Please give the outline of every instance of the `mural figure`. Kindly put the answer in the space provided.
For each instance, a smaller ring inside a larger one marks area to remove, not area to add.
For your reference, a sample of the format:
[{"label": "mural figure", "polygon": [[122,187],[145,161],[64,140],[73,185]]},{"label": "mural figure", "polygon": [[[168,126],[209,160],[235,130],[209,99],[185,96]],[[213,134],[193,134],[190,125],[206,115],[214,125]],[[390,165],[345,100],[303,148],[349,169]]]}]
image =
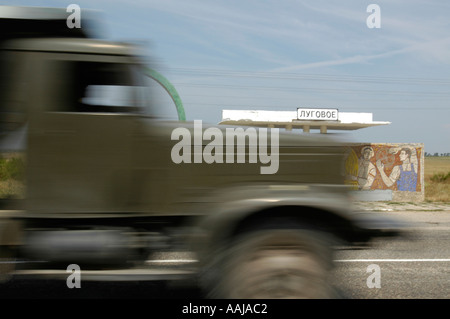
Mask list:
[{"label": "mural figure", "polygon": [[374,164],[370,161],[374,154],[373,147],[367,146],[362,148],[361,153],[362,155],[359,160],[358,165],[358,174],[357,178],[359,189],[366,190],[370,189],[372,185],[376,175],[376,169]]},{"label": "mural figure", "polygon": [[374,149],[370,146],[366,146],[361,149],[361,155],[358,159],[353,149],[348,155],[346,162],[346,183],[355,187],[355,189],[364,190],[370,190],[376,176],[376,168],[371,159],[374,155]]},{"label": "mural figure", "polygon": [[381,160],[377,160],[376,165],[379,171],[383,181],[387,187],[390,187],[397,183],[397,191],[409,191],[414,192],[416,191],[418,171],[418,162],[416,150],[413,148],[409,148],[406,147],[402,148],[392,148],[388,151],[393,154],[399,154],[399,158],[402,164],[395,166],[388,177],[384,169],[384,165]]}]

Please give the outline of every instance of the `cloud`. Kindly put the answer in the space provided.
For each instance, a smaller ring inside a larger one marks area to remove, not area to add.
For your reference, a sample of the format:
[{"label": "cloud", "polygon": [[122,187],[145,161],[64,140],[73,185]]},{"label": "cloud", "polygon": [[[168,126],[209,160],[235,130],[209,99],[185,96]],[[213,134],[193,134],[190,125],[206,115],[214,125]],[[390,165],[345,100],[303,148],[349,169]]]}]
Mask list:
[{"label": "cloud", "polygon": [[416,43],[407,47],[382,53],[369,55],[357,55],[340,59],[336,59],[288,66],[280,68],[272,69],[271,72],[289,72],[315,68],[319,68],[339,65],[352,64],[358,64],[367,63],[372,60],[378,59],[382,59],[404,54],[419,53],[419,54],[429,56],[432,60],[435,58],[442,62],[446,62],[450,64],[450,37],[422,43]]}]

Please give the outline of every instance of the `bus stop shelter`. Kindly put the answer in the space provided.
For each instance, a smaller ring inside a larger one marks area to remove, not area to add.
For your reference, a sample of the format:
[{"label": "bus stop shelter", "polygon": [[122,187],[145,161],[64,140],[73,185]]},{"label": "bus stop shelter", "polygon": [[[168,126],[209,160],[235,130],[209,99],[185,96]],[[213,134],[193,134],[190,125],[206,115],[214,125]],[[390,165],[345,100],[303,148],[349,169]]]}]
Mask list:
[{"label": "bus stop shelter", "polygon": [[252,126],[274,128],[283,128],[289,131],[296,129],[301,129],[308,134],[313,130],[318,130],[324,134],[331,130],[355,130],[369,127],[392,124],[391,122],[373,121],[373,117],[372,113],[340,112],[336,109],[309,109],[299,108],[295,111],[277,111],[255,110],[222,110],[222,121],[218,124],[241,126]]}]

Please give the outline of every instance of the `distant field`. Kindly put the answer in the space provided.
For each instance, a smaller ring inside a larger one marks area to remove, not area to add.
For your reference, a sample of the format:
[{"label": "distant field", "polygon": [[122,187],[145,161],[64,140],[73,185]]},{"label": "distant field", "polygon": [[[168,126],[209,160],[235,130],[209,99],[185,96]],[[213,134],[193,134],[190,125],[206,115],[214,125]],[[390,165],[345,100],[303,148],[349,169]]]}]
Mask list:
[{"label": "distant field", "polygon": [[450,157],[425,157],[425,177],[428,177],[434,174],[439,173],[446,173],[450,171]]},{"label": "distant field", "polygon": [[425,157],[424,177],[425,181],[425,201],[431,201],[450,202],[450,157]]}]

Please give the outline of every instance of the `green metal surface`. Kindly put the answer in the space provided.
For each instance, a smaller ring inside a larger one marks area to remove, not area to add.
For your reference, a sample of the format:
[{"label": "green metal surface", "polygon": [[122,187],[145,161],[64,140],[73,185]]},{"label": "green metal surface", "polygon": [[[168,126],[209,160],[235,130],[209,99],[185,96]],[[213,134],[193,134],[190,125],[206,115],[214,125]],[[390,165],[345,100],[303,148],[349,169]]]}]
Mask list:
[{"label": "green metal surface", "polygon": [[184,108],[180,97],[174,86],[170,83],[168,79],[158,72],[152,69],[148,68],[147,67],[144,71],[146,75],[158,82],[168,93],[174,102],[177,110],[178,115],[178,119],[181,121],[185,121],[186,120]]}]

